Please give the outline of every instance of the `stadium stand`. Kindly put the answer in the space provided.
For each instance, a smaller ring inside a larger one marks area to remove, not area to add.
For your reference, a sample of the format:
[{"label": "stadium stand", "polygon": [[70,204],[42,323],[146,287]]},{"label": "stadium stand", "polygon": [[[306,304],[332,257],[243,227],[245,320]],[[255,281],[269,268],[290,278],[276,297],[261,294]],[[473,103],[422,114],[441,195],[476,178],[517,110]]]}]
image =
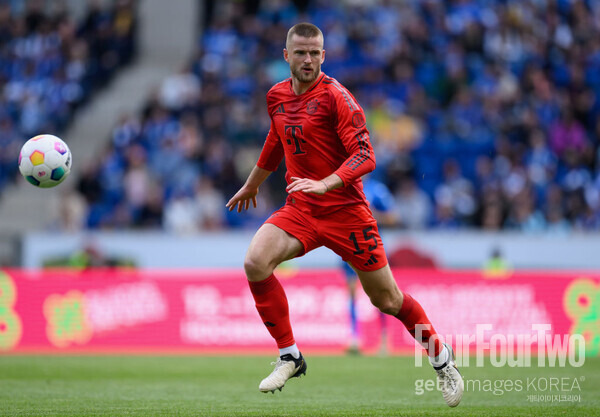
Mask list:
[{"label": "stadium stand", "polygon": [[[289,69],[281,56],[287,28],[299,21],[311,21],[324,29],[327,55],[323,70],[349,88],[364,106],[379,165],[372,176],[384,183],[395,193],[401,228],[468,228],[558,232],[600,230],[600,4],[590,1],[492,1],[482,0],[398,2],[385,0],[364,2],[349,1],[333,2],[315,0],[302,2],[231,1],[207,2],[204,27],[196,52],[187,66],[164,81],[142,114],[125,117],[114,129],[102,162],[83,178],[79,188],[90,206],[88,228],[162,227],[167,230],[186,231],[256,225],[283,199],[280,173],[261,189],[259,210],[248,216],[230,216],[222,207],[255,162],[269,126],[264,96],[272,84],[289,76]],[[415,222],[402,221],[411,218],[402,207],[424,207],[429,214]]]},{"label": "stadium stand", "polygon": [[70,14],[64,3],[52,2],[52,9],[44,1],[27,1],[0,2],[0,190],[13,181],[18,173],[17,156],[22,145],[27,139],[42,132],[60,135],[72,120],[78,109],[88,101],[96,91],[106,86],[118,70],[131,62],[136,54],[135,34],[137,17],[134,2],[130,0],[119,0],[107,8],[97,2],[90,2],[90,6],[81,21],[76,21]]}]

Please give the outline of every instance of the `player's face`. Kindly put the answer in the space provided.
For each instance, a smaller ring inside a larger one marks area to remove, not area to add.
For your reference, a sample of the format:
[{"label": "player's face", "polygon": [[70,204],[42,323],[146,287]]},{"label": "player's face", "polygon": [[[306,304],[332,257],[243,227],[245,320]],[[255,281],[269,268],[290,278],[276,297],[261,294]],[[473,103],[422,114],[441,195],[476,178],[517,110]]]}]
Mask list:
[{"label": "player's face", "polygon": [[309,84],[316,80],[321,71],[321,64],[324,62],[325,52],[323,48],[323,40],[321,36],[311,38],[301,37],[294,34],[291,38],[284,50],[284,58],[289,63],[292,76],[300,82]]}]

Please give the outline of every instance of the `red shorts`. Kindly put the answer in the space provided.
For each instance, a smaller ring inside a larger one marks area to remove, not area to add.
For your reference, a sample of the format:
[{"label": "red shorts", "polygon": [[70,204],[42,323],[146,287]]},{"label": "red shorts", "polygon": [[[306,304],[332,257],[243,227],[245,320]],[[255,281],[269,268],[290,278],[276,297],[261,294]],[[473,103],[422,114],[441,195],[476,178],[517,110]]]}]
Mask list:
[{"label": "red shorts", "polygon": [[313,217],[290,204],[286,204],[270,216],[265,223],[273,224],[298,239],[304,247],[304,251],[296,256],[302,256],[306,253],[321,246],[331,249],[345,261],[351,263],[356,269],[364,271],[374,271],[387,265],[387,259],[376,221],[368,207],[361,204],[347,206],[327,215]]}]

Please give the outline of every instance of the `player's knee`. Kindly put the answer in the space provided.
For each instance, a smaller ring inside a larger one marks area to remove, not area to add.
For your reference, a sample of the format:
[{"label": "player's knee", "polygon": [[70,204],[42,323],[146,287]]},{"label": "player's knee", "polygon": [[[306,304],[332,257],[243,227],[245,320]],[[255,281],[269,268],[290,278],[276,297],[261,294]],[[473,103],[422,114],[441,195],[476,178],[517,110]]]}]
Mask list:
[{"label": "player's knee", "polygon": [[247,256],[244,261],[244,268],[245,272],[249,279],[259,274],[261,270],[262,266],[261,267],[261,262],[249,256]]},{"label": "player's knee", "polygon": [[395,315],[398,313],[399,309],[395,307],[392,303],[381,303],[375,306],[382,312],[382,313],[390,315]]},{"label": "player's knee", "polygon": [[247,278],[251,281],[259,281],[268,277],[272,272],[273,268],[263,259],[254,256],[248,255],[244,261],[244,268]]},{"label": "player's knee", "polygon": [[401,300],[399,300],[397,296],[388,292],[382,292],[371,298],[371,303],[383,313],[390,315],[395,315],[399,313]]}]

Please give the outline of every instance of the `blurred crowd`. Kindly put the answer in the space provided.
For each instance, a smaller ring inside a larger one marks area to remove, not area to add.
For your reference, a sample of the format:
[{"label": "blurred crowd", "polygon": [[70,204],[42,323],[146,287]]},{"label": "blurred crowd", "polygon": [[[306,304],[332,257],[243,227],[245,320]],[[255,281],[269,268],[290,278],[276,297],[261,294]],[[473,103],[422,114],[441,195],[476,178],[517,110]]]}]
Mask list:
[{"label": "blurred crowd", "polygon": [[254,227],[283,202],[286,192],[281,168],[260,189],[258,209],[242,216],[225,211],[225,202],[237,190],[256,161],[270,124],[264,96],[273,84],[289,76],[289,67],[282,57],[287,29],[301,20],[316,23],[325,33],[326,58],[322,70],[345,85],[357,98],[365,110],[378,165],[366,180],[389,190],[393,200],[384,226],[409,229],[456,228],[562,233],[600,229],[600,3],[590,0],[396,0],[294,1],[274,0],[230,1],[205,1],[204,22],[195,54],[187,64],[157,87],[142,114],[124,115],[114,129],[102,158],[88,164],[77,188],[85,200],[84,228],[161,228],[181,234],[232,227]]},{"label": "blurred crowd", "polygon": [[104,7],[99,1],[90,1],[87,13],[81,21],[76,21],[69,13],[64,2],[56,1],[49,2],[40,0],[16,1],[1,0],[0,5],[0,194],[3,187],[14,180],[18,172],[17,159],[22,143],[41,132],[60,134],[72,119],[77,109],[89,99],[94,91],[106,85],[118,69],[131,61],[136,54],[135,41],[136,14],[132,0],[118,0],[110,7]]}]

